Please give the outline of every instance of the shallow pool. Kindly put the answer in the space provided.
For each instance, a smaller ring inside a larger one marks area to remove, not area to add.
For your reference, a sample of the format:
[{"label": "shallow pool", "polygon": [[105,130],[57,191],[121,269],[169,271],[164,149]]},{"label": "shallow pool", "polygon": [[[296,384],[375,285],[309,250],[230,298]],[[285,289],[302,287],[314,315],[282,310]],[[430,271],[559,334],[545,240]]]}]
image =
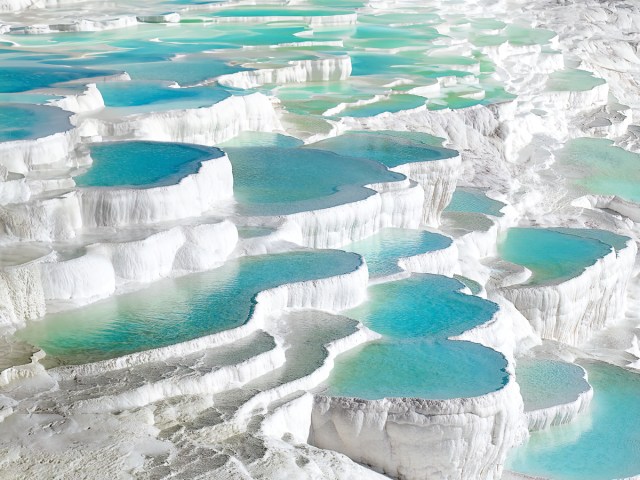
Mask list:
[{"label": "shallow pool", "polygon": [[76,184],[82,187],[141,187],[146,188],[174,184],[183,178],[198,171],[203,160],[221,157],[224,153],[219,149],[193,145],[159,142],[133,141],[129,142],[114,142],[92,145],[89,150],[94,162],[89,170],[75,178]]},{"label": "shallow pool", "polygon": [[111,298],[83,308],[61,313],[48,315],[41,320],[32,322],[17,334],[23,340],[45,350],[47,354],[64,363],[83,363],[168,345],[236,327],[245,323],[254,305],[254,296],[260,291],[287,283],[321,278],[353,271],[361,262],[359,255],[338,251],[299,252],[243,258],[229,261],[216,270],[157,282],[144,290]]}]

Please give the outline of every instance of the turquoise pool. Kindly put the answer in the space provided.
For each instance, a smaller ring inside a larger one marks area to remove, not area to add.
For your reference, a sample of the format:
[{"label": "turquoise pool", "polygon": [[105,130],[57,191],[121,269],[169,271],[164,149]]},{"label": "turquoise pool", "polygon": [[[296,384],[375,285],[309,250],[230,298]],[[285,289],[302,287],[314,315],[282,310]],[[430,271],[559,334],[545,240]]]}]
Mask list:
[{"label": "turquoise pool", "polygon": [[598,240],[575,234],[568,234],[568,229],[563,232],[551,229],[535,228],[512,228],[507,233],[506,239],[499,246],[499,251],[502,258],[510,262],[524,266],[531,270],[533,275],[528,283],[533,284],[555,283],[565,281],[582,273],[586,267],[594,264],[596,260],[608,254],[611,250],[612,246]]},{"label": "turquoise pool", "polygon": [[363,256],[366,260],[370,276],[374,277],[392,274],[401,271],[397,263],[400,258],[407,257],[445,248],[451,245],[451,239],[442,235],[422,230],[417,230],[393,228],[386,228],[371,237],[355,242],[343,247],[344,250],[354,252]]},{"label": "turquoise pool", "polygon": [[48,355],[61,362],[75,364],[115,357],[125,354],[169,345],[240,326],[246,322],[254,306],[254,297],[260,291],[287,283],[322,278],[354,271],[361,263],[359,255],[338,251],[326,250],[248,257],[229,261],[216,270],[158,282],[143,290],[110,298],[86,307],[62,313],[48,315],[39,321],[32,322],[17,334],[19,338],[46,351]]},{"label": "turquoise pool", "polygon": [[492,350],[474,343],[446,340],[448,338],[489,320],[497,310],[497,305],[481,298],[460,293],[463,286],[458,280],[436,275],[415,275],[407,279],[375,285],[369,288],[369,300],[361,306],[344,313],[348,316],[357,319],[373,330],[383,335],[383,339],[363,345],[337,358],[335,367],[328,382],[328,394],[373,399],[388,397],[417,397],[439,399],[476,396],[500,389],[507,382],[506,361],[502,355]]},{"label": "turquoise pool", "polygon": [[241,213],[252,215],[279,215],[314,209],[324,208],[365,198],[374,192],[362,186],[371,183],[401,180],[404,176],[389,171],[377,162],[356,158],[345,157],[329,152],[314,149],[278,147],[249,147],[243,148],[225,147],[232,164],[234,175],[234,191]]},{"label": "turquoise pool", "polygon": [[224,153],[219,149],[193,145],[158,142],[130,141],[132,142],[114,142],[91,145],[90,152],[94,162],[87,172],[75,177],[76,185],[83,187],[141,187],[146,188],[174,184],[183,178],[198,171],[202,161],[222,156]]},{"label": "turquoise pool", "polygon": [[581,362],[588,372],[590,382],[594,389],[594,395],[590,408],[571,424],[551,428],[547,430],[533,433],[528,442],[511,453],[507,468],[514,471],[556,480],[606,480],[629,477],[640,474],[640,381],[640,375],[601,362]]},{"label": "turquoise pool", "polygon": [[55,107],[50,107],[38,105],[14,104],[0,104],[0,142],[33,139],[47,136],[62,131],[72,129],[69,119],[72,114]]}]

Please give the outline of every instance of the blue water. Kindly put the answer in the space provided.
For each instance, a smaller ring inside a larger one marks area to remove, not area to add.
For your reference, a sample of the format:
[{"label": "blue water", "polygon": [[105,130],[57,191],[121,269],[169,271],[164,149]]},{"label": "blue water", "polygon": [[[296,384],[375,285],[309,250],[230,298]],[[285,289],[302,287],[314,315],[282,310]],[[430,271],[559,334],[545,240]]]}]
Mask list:
[{"label": "blue water", "polygon": [[37,105],[15,104],[0,104],[0,142],[33,139],[50,135],[54,133],[70,129],[71,125],[69,119],[71,114],[58,108]]},{"label": "blue water", "polygon": [[220,157],[224,153],[218,149],[193,145],[157,142],[132,141],[130,142],[116,142],[91,145],[90,152],[94,162],[87,172],[75,177],[76,185],[83,187],[152,187],[175,184],[182,178],[198,171],[203,160]]},{"label": "blue water", "polygon": [[387,228],[366,239],[355,242],[343,247],[344,250],[358,253],[364,257],[367,263],[370,276],[374,277],[392,274],[401,271],[398,265],[398,259],[445,248],[451,245],[451,239],[442,235],[421,230]]},{"label": "blue water", "polygon": [[524,401],[525,411],[530,411],[567,403],[578,398],[579,394],[589,389],[589,385],[584,378],[584,373],[581,367],[573,364],[555,360],[522,358],[517,360],[516,377]]},{"label": "blue water", "polygon": [[33,322],[17,334],[20,338],[46,351],[48,355],[64,363],[82,363],[168,345],[236,327],[246,322],[254,304],[254,297],[259,291],[287,283],[321,278],[353,271],[362,261],[356,254],[326,250],[248,257],[229,261],[216,270],[158,282],[143,290],[133,293],[114,297],[70,312],[48,315],[40,321]]},{"label": "blue water", "polygon": [[113,107],[130,107],[149,106],[152,111],[183,108],[195,108],[212,105],[230,96],[229,92],[220,88],[203,87],[195,88],[171,88],[166,83],[156,82],[132,82],[112,82],[99,84],[98,87],[103,97],[106,106]]},{"label": "blue water", "polygon": [[450,158],[457,155],[457,151],[440,146],[441,139],[430,135],[416,132],[377,131],[373,132],[364,131],[360,132],[347,132],[347,133],[312,144],[310,148],[331,151],[341,155],[372,159],[378,161],[384,165],[391,168],[404,164]]},{"label": "blue water", "polygon": [[640,381],[640,375],[623,369],[599,362],[580,362],[588,371],[589,381],[594,389],[594,395],[590,408],[571,424],[551,428],[547,430],[533,433],[527,443],[510,454],[507,468],[522,473],[560,480],[608,480],[616,478],[624,478],[640,474]]},{"label": "blue water", "polygon": [[384,336],[381,340],[366,344],[337,358],[335,367],[329,380],[329,394],[374,399],[389,397],[417,397],[437,399],[476,396],[500,389],[508,379],[505,358],[495,351],[473,343],[452,341],[448,338],[489,320],[497,310],[497,305],[484,299],[459,293],[462,283],[450,278],[433,275],[415,275],[408,279],[375,285],[369,288],[369,300],[361,306],[346,312],[347,316],[361,321],[368,327]]},{"label": "blue water", "polygon": [[284,214],[332,206],[361,199],[371,195],[372,191],[361,186],[371,183],[400,180],[402,175],[388,171],[379,163],[362,159],[344,157],[332,153],[314,149],[267,147],[258,147],[236,148],[225,148],[233,166],[234,176],[234,193],[240,204],[240,211],[246,214],[257,215],[271,215]]},{"label": "blue water", "polygon": [[445,211],[456,212],[480,213],[499,217],[502,216],[501,209],[506,205],[501,202],[492,199],[486,196],[481,189],[458,187],[454,193],[450,204],[446,207]]},{"label": "blue water", "polygon": [[508,231],[506,239],[499,246],[499,251],[502,258],[510,262],[525,266],[532,271],[533,275],[529,282],[531,284],[557,283],[579,275],[583,272],[586,267],[594,264],[597,259],[603,257],[611,251],[611,246],[594,239],[559,232],[552,229],[532,228],[513,228]]}]

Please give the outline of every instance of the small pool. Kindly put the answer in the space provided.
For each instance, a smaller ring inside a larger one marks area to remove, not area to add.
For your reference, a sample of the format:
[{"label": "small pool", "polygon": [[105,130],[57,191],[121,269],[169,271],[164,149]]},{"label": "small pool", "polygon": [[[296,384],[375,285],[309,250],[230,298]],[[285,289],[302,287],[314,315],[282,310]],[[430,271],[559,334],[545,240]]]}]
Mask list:
[{"label": "small pool", "polygon": [[158,282],[141,291],[114,297],[80,309],[45,316],[42,320],[32,322],[17,334],[20,339],[45,350],[48,355],[63,363],[76,364],[116,357],[125,354],[169,345],[240,326],[246,322],[253,308],[253,297],[260,291],[287,283],[322,278],[354,271],[362,262],[358,255],[340,251],[326,250],[247,257],[229,261],[216,270]]},{"label": "small pool", "polygon": [[461,293],[462,284],[455,279],[434,275],[415,275],[407,279],[375,285],[369,288],[369,301],[357,308],[347,311],[345,315],[362,321],[365,325],[384,336],[381,340],[365,344],[337,358],[335,367],[328,382],[328,394],[333,395],[377,399],[388,397],[416,397],[438,399],[476,396],[500,389],[508,380],[505,357],[495,351],[474,343],[446,340],[451,336],[459,334],[490,319],[497,310],[497,305],[481,298]]},{"label": "small pool", "polygon": [[280,215],[315,209],[324,208],[363,199],[374,193],[370,189],[363,188],[365,184],[401,180],[405,176],[389,171],[379,163],[364,159],[344,157],[333,153],[315,149],[278,147],[248,147],[244,148],[224,147],[233,165],[234,181],[234,194],[239,203],[240,213],[251,215]]},{"label": "small pool", "polygon": [[581,393],[589,390],[589,384],[584,378],[584,372],[582,368],[574,364],[554,360],[521,358],[517,360],[516,377],[524,403],[525,411],[542,409],[575,401]]},{"label": "small pool", "polygon": [[58,132],[71,129],[72,127],[69,119],[72,114],[58,108],[39,105],[17,104],[0,104],[0,142],[34,139],[48,136]]},{"label": "small pool", "polygon": [[454,193],[451,201],[444,211],[449,212],[460,212],[479,213],[499,217],[503,216],[501,210],[506,204],[487,197],[482,189],[466,187],[457,187]]},{"label": "small pool", "polygon": [[552,91],[588,91],[607,82],[603,79],[595,77],[591,72],[577,69],[568,69],[565,70],[554,72],[549,75],[549,79],[547,83],[547,90]]},{"label": "small pool", "polygon": [[388,275],[402,271],[397,263],[400,258],[413,256],[431,251],[447,248],[452,242],[450,238],[423,230],[417,230],[393,228],[386,228],[371,237],[355,242],[343,247],[344,250],[354,252],[363,256],[366,260],[370,276],[374,277]]},{"label": "small pool", "polygon": [[534,228],[511,228],[508,232],[506,238],[499,246],[499,251],[502,258],[510,262],[527,267],[533,274],[528,284],[535,285],[550,283],[558,283],[580,275],[586,267],[594,264],[598,258],[602,258],[611,251],[612,246],[595,239],[589,238],[578,233],[571,235],[569,229],[558,231],[552,229]]},{"label": "small pool", "polygon": [[146,188],[169,185],[177,183],[183,178],[198,171],[202,161],[223,156],[223,152],[219,149],[193,145],[158,142],[133,141],[129,142],[112,142],[101,144],[94,144],[89,148],[93,163],[87,172],[75,177],[76,184],[81,187],[127,187]]},{"label": "small pool", "polygon": [[327,150],[342,155],[375,160],[390,168],[404,164],[444,159],[456,156],[459,152],[441,146],[442,139],[424,133],[414,132],[374,131],[353,131],[312,144],[308,148]]},{"label": "small pool", "polygon": [[507,469],[530,475],[561,480],[602,480],[631,477],[640,474],[640,383],[640,375],[608,364],[597,362],[580,362],[586,369],[595,393],[589,409],[572,423],[533,433],[527,443],[513,451],[508,460]]}]

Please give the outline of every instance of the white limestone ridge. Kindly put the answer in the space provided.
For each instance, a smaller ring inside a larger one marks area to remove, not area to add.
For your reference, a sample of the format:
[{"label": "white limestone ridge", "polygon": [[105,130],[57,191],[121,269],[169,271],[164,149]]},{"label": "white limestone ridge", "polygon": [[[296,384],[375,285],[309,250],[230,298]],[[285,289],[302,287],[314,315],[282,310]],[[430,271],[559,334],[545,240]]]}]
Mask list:
[{"label": "white limestone ridge", "polygon": [[147,140],[214,145],[233,138],[243,131],[253,131],[270,132],[283,130],[281,124],[269,98],[259,92],[244,96],[231,96],[209,107],[137,114],[128,116],[118,120],[103,120],[89,117],[79,124],[83,136],[91,137],[95,136],[140,139]]},{"label": "white limestone ridge", "polygon": [[294,83],[315,82],[344,80],[350,76],[352,71],[351,58],[347,56],[332,58],[325,58],[314,60],[308,60],[292,61],[285,67],[250,70],[238,72],[217,77],[216,81],[221,85],[234,88],[247,89],[258,87],[264,85],[278,85]]},{"label": "white limestone ridge", "polygon": [[379,400],[367,400],[352,398],[315,396],[309,441],[313,445],[342,452],[359,463],[369,465],[391,477],[419,479],[438,478],[464,479],[473,478],[497,479],[501,477],[504,460],[509,449],[526,437],[522,401],[517,383],[511,378],[507,385],[499,390],[479,397],[447,400],[431,400],[400,398],[390,398]]},{"label": "white limestone ridge", "polygon": [[585,268],[581,274],[568,280],[553,284],[521,286],[515,285],[502,288],[501,292],[530,322],[535,332],[543,338],[559,341],[571,345],[579,345],[587,340],[597,331],[618,321],[624,313],[626,287],[633,270],[637,249],[636,243],[628,240],[625,248],[617,250],[612,249],[607,255],[596,260],[594,264]]}]

